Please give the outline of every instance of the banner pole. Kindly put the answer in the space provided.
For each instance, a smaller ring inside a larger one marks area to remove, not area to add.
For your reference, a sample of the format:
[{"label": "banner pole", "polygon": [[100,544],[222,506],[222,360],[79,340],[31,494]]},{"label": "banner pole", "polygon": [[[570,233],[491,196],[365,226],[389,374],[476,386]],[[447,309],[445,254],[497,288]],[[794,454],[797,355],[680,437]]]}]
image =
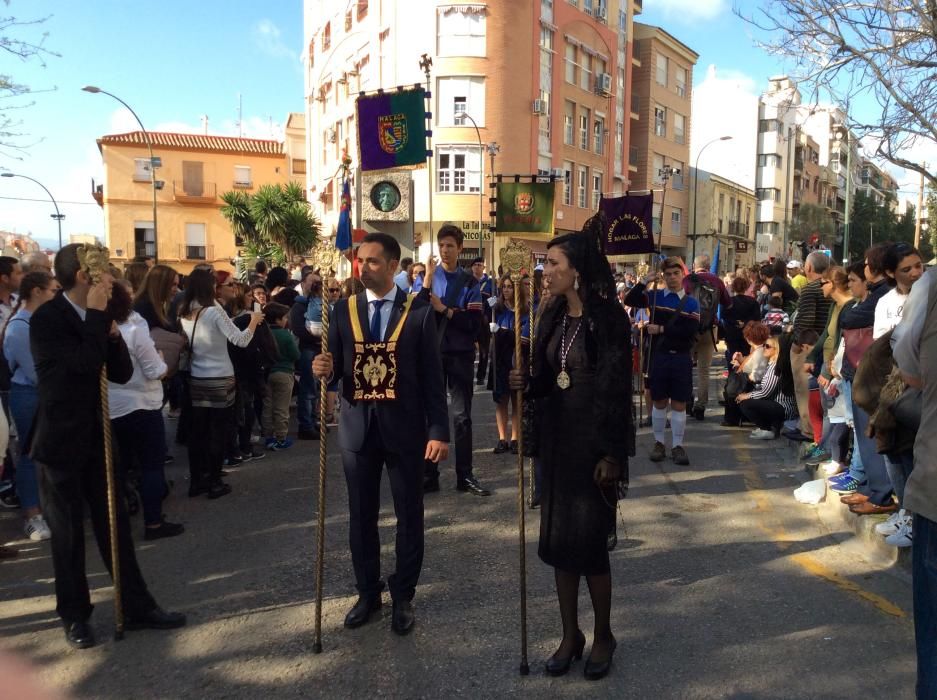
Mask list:
[{"label": "banner pole", "polygon": [[[425,75],[425,90],[427,130],[427,172],[428,194],[428,236],[430,240],[430,255],[433,255],[435,244],[433,217],[433,163],[432,134],[432,103],[431,78],[432,58],[424,53],[421,57],[419,65]],[[416,254],[417,260],[420,255]]]},{"label": "banner pole", "polygon": [[[517,479],[517,502],[519,549],[520,624],[521,660],[519,666],[519,674],[529,675],[527,627],[526,535],[525,520],[523,432],[518,434]],[[521,368],[523,361],[521,331],[521,310],[518,302],[523,269],[530,269],[532,254],[529,248],[521,241],[513,241],[501,250],[501,258],[505,273],[510,275],[515,290],[514,313],[514,367]],[[516,393],[516,406],[522,410],[523,406],[523,391],[519,389]]]},{"label": "banner pole", "polygon": [[[658,256],[661,255],[663,223],[664,217],[667,186],[672,168],[669,166],[665,165],[660,172],[663,182],[660,216],[660,227],[658,231],[656,248]],[[656,294],[657,288],[655,288],[653,296],[649,295],[651,300],[651,306],[648,323],[654,322],[657,296]],[[647,378],[650,375],[653,358],[653,343],[651,340],[648,350],[648,359]],[[653,269],[655,273],[655,283],[659,283],[660,265],[653,265],[653,259],[654,253],[651,253],[651,264],[648,269]],[[652,226],[653,224],[653,213],[652,215]]]}]

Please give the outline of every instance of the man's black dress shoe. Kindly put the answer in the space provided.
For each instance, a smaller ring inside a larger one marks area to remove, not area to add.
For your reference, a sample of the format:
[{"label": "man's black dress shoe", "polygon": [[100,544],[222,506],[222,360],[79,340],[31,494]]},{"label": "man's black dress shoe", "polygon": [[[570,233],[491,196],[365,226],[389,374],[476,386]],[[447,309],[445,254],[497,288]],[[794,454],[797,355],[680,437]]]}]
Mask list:
[{"label": "man's black dress shoe", "polygon": [[74,622],[72,623],[65,623],[65,634],[67,642],[74,648],[83,649],[90,648],[95,646],[95,639],[90,625],[86,622]]},{"label": "man's black dress shoe", "polygon": [[425,477],[423,484],[423,493],[431,493],[438,492],[440,489],[438,476],[433,477]]},{"label": "man's black dress shoe", "polygon": [[125,621],[125,629],[130,630],[153,629],[171,629],[183,627],[186,623],[186,617],[183,613],[175,612],[168,612],[157,606],[148,612],[139,616],[128,616]]},{"label": "man's black dress shoe", "polygon": [[611,666],[615,650],[617,647],[617,641],[613,638],[610,652],[607,660],[600,662],[592,662],[591,654],[584,667],[584,677],[588,680],[599,680],[605,677],[609,673]]},{"label": "man's black dress shoe", "polygon": [[553,676],[561,676],[567,674],[574,659],[578,660],[582,658],[585,642],[585,637],[581,630],[577,630],[577,640],[574,648],[571,654],[565,658],[560,658],[555,654],[546,661],[545,668],[547,674]]},{"label": "man's black dress shoe", "polygon": [[382,603],[380,595],[375,596],[360,596],[345,618],[344,623],[345,628],[353,629],[361,626],[368,622],[372,614],[380,610]]},{"label": "man's black dress shoe", "polygon": [[458,480],[456,487],[458,491],[470,493],[477,496],[490,496],[491,492],[487,489],[483,488],[475,477],[466,477],[468,478]]},{"label": "man's black dress shoe", "polygon": [[392,630],[397,634],[402,636],[410,633],[415,623],[415,617],[411,601],[394,601],[391,626]]}]

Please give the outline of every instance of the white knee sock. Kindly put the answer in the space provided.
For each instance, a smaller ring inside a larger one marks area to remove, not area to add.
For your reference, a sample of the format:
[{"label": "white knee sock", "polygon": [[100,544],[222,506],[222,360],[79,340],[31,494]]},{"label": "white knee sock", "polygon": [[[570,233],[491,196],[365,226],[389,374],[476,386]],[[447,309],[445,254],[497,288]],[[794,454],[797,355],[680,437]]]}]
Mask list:
[{"label": "white knee sock", "polygon": [[672,447],[682,446],[686,428],[687,418],[685,410],[672,410],[671,415],[671,427],[673,436]]},{"label": "white knee sock", "polygon": [[667,408],[657,408],[656,406],[652,408],[652,428],[655,439],[657,442],[664,443],[667,415]]}]

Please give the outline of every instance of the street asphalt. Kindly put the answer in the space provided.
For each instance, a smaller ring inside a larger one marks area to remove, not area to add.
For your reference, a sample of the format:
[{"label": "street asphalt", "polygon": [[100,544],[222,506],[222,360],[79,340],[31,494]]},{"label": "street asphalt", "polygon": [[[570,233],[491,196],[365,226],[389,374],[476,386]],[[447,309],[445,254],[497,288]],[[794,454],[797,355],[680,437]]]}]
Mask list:
[{"label": "street asphalt", "polygon": [[[49,544],[24,541],[18,513],[0,512],[0,539],[21,551],[18,559],[0,562],[0,648],[29,661],[40,683],[76,698],[428,698],[575,697],[587,694],[613,698],[913,698],[915,668],[910,586],[907,573],[866,555],[847,532],[831,531],[812,506],[796,504],[791,493],[806,477],[787,443],[750,441],[747,431],[720,428],[721,412],[714,399],[704,423],[690,419],[686,444],[692,465],[652,464],[647,457],[653,438],[641,429],[637,456],[631,463],[631,494],[619,507],[619,546],[612,554],[613,630],[619,642],[611,676],[595,683],[584,680],[580,661],[565,678],[546,677],[542,666],[559,644],[561,630],[551,571],[536,556],[540,511],[526,510],[529,676],[521,676],[516,456],[491,454],[496,437],[491,392],[478,390],[474,407],[476,476],[495,493],[483,499],[454,491],[454,468],[443,467],[442,492],[426,496],[426,556],[415,603],[417,625],[408,638],[391,633],[389,596],[380,616],[359,630],[345,630],[341,622],[355,599],[349,551],[346,489],[337,451],[330,448],[328,462],[322,655],[313,654],[314,578],[319,442],[297,442],[293,448],[231,470],[232,495],[215,501],[187,498],[186,451],[173,445],[176,462],[166,470],[176,486],[164,505],[168,519],[186,524],[182,537],[144,543],[140,516],[134,517],[138,556],[151,589],[162,606],[188,614],[188,626],[181,630],[128,632],[123,642],[112,641],[112,588],[92,540],[88,540],[88,572],[96,608],[92,621],[99,643],[91,650],[70,650],[56,617]],[[385,476],[381,528],[384,574],[393,572],[394,514]],[[584,581],[580,592],[580,619],[590,647],[592,613]],[[0,675],[0,699],[7,683]]]}]

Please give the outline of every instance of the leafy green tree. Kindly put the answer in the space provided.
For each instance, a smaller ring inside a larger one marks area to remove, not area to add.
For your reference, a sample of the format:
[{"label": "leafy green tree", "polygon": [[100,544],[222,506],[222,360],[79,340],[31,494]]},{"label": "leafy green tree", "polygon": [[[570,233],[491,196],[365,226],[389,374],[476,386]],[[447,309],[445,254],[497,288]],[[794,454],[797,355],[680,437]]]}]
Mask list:
[{"label": "leafy green tree", "polygon": [[[261,185],[253,195],[240,190],[233,190],[222,193],[221,198],[224,204],[219,210],[229,223],[233,234],[256,252],[268,251],[272,248],[279,250],[283,259],[308,252],[315,244],[321,226],[305,199],[303,188],[297,183],[291,182],[286,185]],[[270,260],[270,254],[262,256]]]},{"label": "leafy green tree", "polygon": [[789,225],[789,240],[796,241],[808,242],[814,234],[819,235],[820,241],[830,247],[834,244],[835,224],[825,207],[810,203],[804,203],[799,206]]}]

